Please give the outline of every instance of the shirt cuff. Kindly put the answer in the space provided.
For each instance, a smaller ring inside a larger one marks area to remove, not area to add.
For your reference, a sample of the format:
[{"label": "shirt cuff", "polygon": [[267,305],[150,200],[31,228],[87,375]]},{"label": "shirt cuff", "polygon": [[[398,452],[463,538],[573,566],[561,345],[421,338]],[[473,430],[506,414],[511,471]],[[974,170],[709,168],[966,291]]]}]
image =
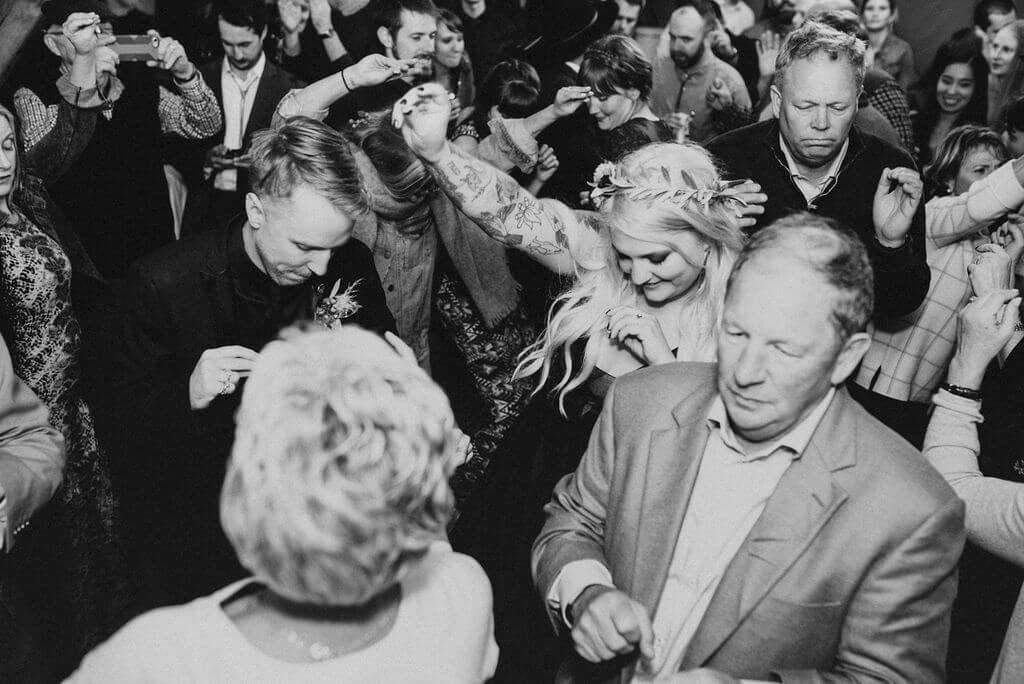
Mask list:
[{"label": "shirt cuff", "polygon": [[111,76],[105,78],[99,77],[95,86],[91,88],[81,88],[71,83],[68,74],[62,74],[56,83],[59,94],[71,105],[83,109],[109,109],[115,101],[119,99],[124,89],[123,83],[117,77]]},{"label": "shirt cuff", "polygon": [[568,627],[573,627],[567,617],[566,611],[579,596],[586,587],[593,585],[599,585],[614,588],[614,584],[609,570],[601,563],[592,559],[584,559],[568,563],[562,568],[552,584],[547,596],[547,602],[552,611],[561,617],[564,624]]}]

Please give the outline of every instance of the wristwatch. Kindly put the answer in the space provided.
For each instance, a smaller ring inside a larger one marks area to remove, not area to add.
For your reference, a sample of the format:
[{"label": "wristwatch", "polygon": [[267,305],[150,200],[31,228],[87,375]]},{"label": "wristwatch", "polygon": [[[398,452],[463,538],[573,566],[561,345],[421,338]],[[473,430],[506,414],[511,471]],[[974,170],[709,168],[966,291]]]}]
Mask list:
[{"label": "wristwatch", "polygon": [[336,31],[332,26],[325,31],[317,34],[320,39],[324,40],[336,35]]}]

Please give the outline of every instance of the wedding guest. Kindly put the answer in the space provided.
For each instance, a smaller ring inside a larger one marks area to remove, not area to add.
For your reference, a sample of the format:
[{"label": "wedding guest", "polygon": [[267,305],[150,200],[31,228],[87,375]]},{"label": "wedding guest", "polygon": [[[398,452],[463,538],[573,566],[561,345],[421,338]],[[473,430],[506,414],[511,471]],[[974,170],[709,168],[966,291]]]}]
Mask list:
[{"label": "wedding guest", "polygon": [[308,83],[327,76],[379,49],[375,33],[376,0],[276,0],[276,15],[271,15],[269,23],[272,35],[273,56],[283,69]]},{"label": "wedding guest", "polygon": [[[0,554],[10,554],[15,546],[16,536],[29,526],[33,518],[53,497],[62,481],[62,473],[65,461],[64,442],[60,432],[49,424],[47,409],[26,384],[15,375],[11,358],[4,340],[0,336]],[[46,634],[31,574],[18,575],[14,564],[5,558],[0,564],[0,598],[6,608],[0,616],[0,646],[6,655],[0,663],[0,676],[7,681],[29,680],[38,682],[55,680],[58,676],[53,670],[52,642]]]},{"label": "wedding guest", "polygon": [[988,58],[995,33],[1004,27],[1018,19],[1015,5],[1013,0],[980,0],[975,7],[973,19],[974,31],[982,40],[984,45],[983,51],[984,57]]},{"label": "wedding guest", "polygon": [[454,504],[448,480],[456,464],[459,435],[446,397],[412,358],[404,358],[376,335],[347,325],[333,331],[287,331],[255,357],[239,409],[235,441],[220,495],[220,521],[239,560],[252,575],[184,605],[157,610],[137,618],[87,657],[68,683],[205,681],[229,683],[431,681],[483,683],[494,671],[497,651],[492,635],[491,590],[480,566],[442,541]]},{"label": "wedding guest", "polygon": [[[479,150],[479,143],[490,136],[490,123],[498,119],[526,119],[541,109],[540,98],[541,81],[534,67],[522,60],[508,59],[497,63],[482,81],[477,98],[473,116],[456,127],[451,135],[452,142],[462,149],[493,164],[497,162],[495,151]],[[531,139],[559,117],[553,115],[535,127],[530,127]],[[513,163],[522,163],[522,159],[514,159]],[[499,139],[504,139],[507,135],[499,134]]]},{"label": "wedding guest", "polygon": [[[46,625],[46,639],[58,655],[46,656],[47,663],[60,677],[113,626],[113,612],[122,607],[118,549],[115,538],[115,509],[107,454],[97,441],[92,412],[85,402],[81,385],[81,328],[73,310],[71,292],[72,267],[52,220],[53,207],[44,185],[56,181],[86,144],[89,136],[66,125],[32,123],[30,147],[20,138],[18,121],[9,110],[0,106],[0,330],[10,346],[15,372],[47,406],[51,423],[63,435],[67,450],[63,489],[43,517],[37,521],[18,560],[25,577],[35,577],[31,585],[38,620]],[[85,100],[95,96],[97,74],[95,56],[101,41],[95,30],[99,17],[90,13],[72,13],[65,22],[61,36],[75,49],[74,70],[65,82]],[[64,136],[63,141],[45,139]]]},{"label": "wedding guest", "polygon": [[918,159],[921,164],[927,164],[935,158],[936,151],[951,130],[966,124],[984,125],[986,118],[986,98],[988,78],[988,66],[981,52],[981,40],[967,28],[957,32],[937,50],[933,63],[915,89],[921,104],[912,119]]},{"label": "wedding guest", "polygon": [[639,16],[644,7],[644,0],[617,0],[618,8],[618,15],[615,22],[612,27],[611,33],[621,35],[635,39]]},{"label": "wedding guest", "polygon": [[989,126],[995,126],[1003,110],[1011,101],[1024,93],[1024,21],[1018,20],[1008,24],[994,34],[988,56],[989,67],[987,116]]},{"label": "wedding guest", "polygon": [[[995,221],[1017,211],[1024,202],[1024,158],[1007,162],[1008,154],[996,132],[979,126],[965,126],[952,130],[940,147],[935,162],[925,171],[930,185],[940,191],[925,204],[927,260],[932,273],[929,291],[922,305],[911,313],[897,317],[881,317],[872,331],[872,343],[850,389],[875,415],[917,447],[921,445],[927,423],[928,402],[944,376],[955,347],[956,315],[972,292],[967,278],[972,264],[991,239],[986,228]],[[1013,243],[1013,261],[1017,262],[1024,247],[1024,240]],[[998,240],[1015,223],[1008,223],[992,238]],[[864,396],[866,389],[874,396]]]},{"label": "wedding guest", "polygon": [[[956,354],[951,361],[946,381],[933,398],[934,410],[925,439],[925,457],[947,480],[965,503],[967,511],[966,523],[968,540],[1019,567],[1024,566],[1024,556],[1021,552],[1024,532],[1020,522],[1024,513],[1024,484],[993,477],[985,477],[979,467],[980,448],[977,427],[982,421],[980,398],[983,378],[991,362],[996,359],[1005,368],[1011,355],[1018,357],[1014,367],[1019,368],[1022,334],[1019,322],[1020,297],[1018,291],[1010,289],[995,289],[980,296],[961,310]],[[1024,592],[1017,600],[996,666],[988,681],[999,684],[1019,681],[1024,675]],[[979,670],[976,664],[966,672],[989,677],[988,670]]]},{"label": "wedding guest", "polygon": [[906,211],[921,191],[921,181],[908,154],[852,126],[864,71],[864,44],[852,36],[816,22],[809,22],[787,36],[777,61],[776,81],[771,90],[774,118],[724,134],[707,144],[710,152],[724,164],[734,178],[751,178],[768,198],[762,212],[758,212],[751,233],[775,219],[797,211],[809,211],[835,219],[859,232],[870,253],[876,283],[877,313],[901,315],[915,310],[926,295],[930,276],[924,253],[924,210]]},{"label": "wedding guest", "polygon": [[460,19],[463,26],[467,52],[470,57],[475,81],[481,83],[490,70],[505,56],[511,43],[523,28],[523,14],[518,2],[502,2],[495,0],[447,0],[438,4],[444,5]]},{"label": "wedding guest", "polygon": [[575,656],[565,662],[566,682],[697,681],[867,679],[943,682],[950,607],[956,591],[956,563],[963,546],[963,504],[921,457],[851,399],[842,386],[870,343],[865,330],[872,316],[873,282],[867,250],[858,235],[823,217],[803,213],[783,218],[752,236],[729,275],[717,345],[717,364],[673,364],[629,374],[612,387],[579,469],[559,483],[546,509],[547,521],[533,548],[533,576],[557,630],[571,633]]},{"label": "wedding guest", "polygon": [[178,602],[215,589],[241,572],[216,522],[216,491],[231,443],[239,390],[259,349],[285,326],[315,318],[331,324],[344,320],[378,331],[395,329],[368,247],[351,237],[356,219],[367,207],[358,169],[344,138],[319,122],[299,118],[276,129],[254,135],[246,213],[222,229],[204,231],[144,258],[133,268],[116,385],[124,442],[115,467],[146,607]]},{"label": "wedding guest", "polygon": [[670,362],[674,359],[712,360],[724,281],[741,241],[732,199],[737,189],[721,189],[713,162],[700,147],[655,143],[628,154],[617,164],[602,164],[599,182],[600,213],[574,212],[555,200],[537,200],[493,167],[460,152],[443,138],[448,114],[447,100],[435,85],[415,90],[398,104],[407,141],[438,177],[443,190],[493,238],[518,249],[550,269],[572,278],[571,285],[558,297],[549,316],[547,329],[523,356],[517,375],[531,379],[538,395],[521,417],[518,431],[510,432],[502,452],[515,458],[498,459],[484,494],[466,511],[454,533],[457,543],[484,561],[499,598],[496,618],[498,641],[503,651],[498,676],[511,681],[541,681],[552,676],[557,662],[557,643],[542,636],[545,620],[524,580],[528,575],[527,550],[541,524],[541,509],[557,479],[577,466],[603,398],[614,378],[644,366]]},{"label": "wedding guest", "polygon": [[699,143],[704,143],[715,135],[731,129],[731,119],[722,120],[723,115],[731,111],[732,107],[749,111],[752,105],[745,83],[735,68],[715,56],[711,48],[711,36],[717,24],[712,0],[687,0],[671,15],[667,28],[670,39],[670,51],[668,56],[658,58],[654,64],[651,102],[652,110],[676,131],[682,130],[687,138]]},{"label": "wedding guest", "polygon": [[890,74],[905,92],[919,79],[914,62],[914,54],[910,44],[895,34],[895,25],[899,18],[895,0],[863,0],[860,9],[861,15],[869,36],[868,49],[869,54],[868,63]]},{"label": "wedding guest", "polygon": [[246,148],[254,131],[269,127],[274,110],[286,93],[306,85],[268,59],[263,52],[267,29],[266,4],[261,0],[217,0],[215,16],[224,56],[200,67],[200,73],[215,95],[223,113],[222,135],[197,142],[194,151],[195,163],[188,176],[190,184],[182,233],[223,227],[233,217],[243,212],[248,181],[246,167]]},{"label": "wedding guest", "polygon": [[445,9],[438,9],[438,32],[435,42],[434,65],[434,79],[455,95],[455,100],[459,106],[454,112],[456,123],[464,121],[473,115],[476,92],[470,56],[466,51],[463,25],[458,16]]},{"label": "wedding guest", "polygon": [[1002,139],[1012,157],[1017,157],[1024,154],[1024,95],[1016,99],[1003,111],[998,129]]},{"label": "wedding guest", "polygon": [[650,101],[653,84],[651,64],[635,41],[624,36],[610,35],[595,41],[585,52],[580,67],[578,82],[589,89],[588,111],[598,130],[596,139],[598,153],[602,160],[617,161],[627,154],[653,142],[672,142],[675,136],[671,128],[652,111]]}]

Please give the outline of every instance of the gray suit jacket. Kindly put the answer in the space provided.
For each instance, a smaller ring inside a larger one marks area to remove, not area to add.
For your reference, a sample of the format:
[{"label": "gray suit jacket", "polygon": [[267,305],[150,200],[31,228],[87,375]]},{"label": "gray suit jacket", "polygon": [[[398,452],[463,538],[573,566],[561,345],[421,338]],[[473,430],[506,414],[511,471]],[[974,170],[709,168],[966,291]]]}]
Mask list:
[{"label": "gray suit jacket", "polygon": [[[963,504],[921,454],[865,412],[841,388],[825,414],[804,453],[787,469],[757,522],[727,568],[685,656],[682,669],[709,667],[743,678],[792,682],[943,682],[951,603],[956,591],[956,565],[965,539]],[[715,365],[682,363],[657,366],[624,376],[613,385],[578,471],[560,481],[546,510],[548,518],[533,550],[534,578],[543,596],[568,562],[589,558],[607,565],[617,587],[641,603],[654,616],[709,432],[706,417],[717,391]],[[570,681],[626,681],[633,663],[616,661],[594,669],[577,658],[563,669]]]},{"label": "gray suit jacket", "polygon": [[14,536],[30,519],[32,515],[48,503],[61,483],[65,457],[63,436],[48,423],[48,411],[27,385],[15,375],[6,344],[0,337],[0,487],[6,495],[7,526],[4,530],[4,550],[10,550],[14,543]]}]

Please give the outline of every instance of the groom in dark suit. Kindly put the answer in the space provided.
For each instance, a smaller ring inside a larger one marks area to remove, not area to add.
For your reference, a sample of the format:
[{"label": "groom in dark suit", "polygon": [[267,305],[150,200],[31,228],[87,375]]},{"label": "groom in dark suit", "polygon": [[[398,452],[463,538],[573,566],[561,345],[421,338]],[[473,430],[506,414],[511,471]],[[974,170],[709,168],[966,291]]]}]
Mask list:
[{"label": "groom in dark suit", "polygon": [[243,573],[220,529],[217,502],[233,434],[239,390],[258,350],[288,325],[315,317],[327,323],[356,323],[376,332],[393,331],[395,326],[368,248],[350,237],[355,217],[367,209],[359,173],[344,138],[317,121],[296,117],[275,131],[261,131],[253,140],[251,190],[246,197],[246,213],[223,229],[202,232],[154,253],[135,266],[129,285],[129,303],[118,377],[124,444],[114,470],[124,505],[124,513],[148,606],[181,601],[209,592]]},{"label": "groom in dark suit", "polygon": [[577,657],[563,671],[577,682],[734,682],[742,680],[797,682],[943,682],[951,603],[956,592],[956,564],[965,541],[963,504],[917,451],[856,404],[842,386],[870,344],[865,329],[872,313],[873,281],[866,249],[855,234],[807,213],[780,220],[756,234],[742,253],[729,279],[719,336],[718,364],[661,364],[623,377],[613,386],[579,469],[556,486],[545,526],[534,547],[534,577],[558,627],[570,627]]}]

